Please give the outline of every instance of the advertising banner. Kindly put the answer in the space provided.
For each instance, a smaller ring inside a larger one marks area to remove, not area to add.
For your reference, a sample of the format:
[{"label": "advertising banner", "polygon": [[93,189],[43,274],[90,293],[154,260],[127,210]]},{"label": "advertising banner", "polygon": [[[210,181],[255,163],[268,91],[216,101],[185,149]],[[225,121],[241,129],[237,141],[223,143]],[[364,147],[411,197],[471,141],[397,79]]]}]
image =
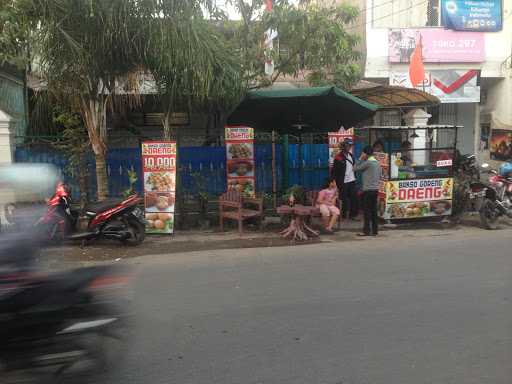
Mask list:
[{"label": "advertising banner", "polygon": [[225,133],[226,155],[227,186],[227,190],[235,190],[247,196],[255,196],[255,168],[254,145],[254,128],[237,126],[225,126]]},{"label": "advertising banner", "polygon": [[[477,82],[478,74],[478,70],[463,70],[448,69],[444,70],[433,70],[425,72],[425,78],[423,83],[415,88],[422,90],[439,98],[442,103],[475,103],[480,102],[480,87]],[[413,88],[410,80],[408,71],[390,72],[390,85]]]},{"label": "advertising banner", "polygon": [[422,41],[422,61],[425,63],[480,63],[485,61],[485,40],[484,33],[455,32],[455,31],[437,28],[423,28],[421,29],[390,29],[388,36],[388,59],[390,63],[409,63],[412,54],[416,46],[417,42]]},{"label": "advertising banner", "polygon": [[492,129],[491,133],[490,144],[490,154],[492,160],[505,161],[512,161],[512,131],[506,130]]},{"label": "advertising banner", "polygon": [[450,215],[452,208],[453,178],[436,178],[434,179],[421,179],[411,180],[389,181],[386,184],[386,207],[383,215],[385,219],[399,219]]},{"label": "advertising banner", "polygon": [[160,141],[158,142],[142,142],[142,149],[143,172],[144,182],[145,208],[145,217],[148,222],[146,230],[147,233],[169,234],[173,233],[174,227],[174,218],[176,187],[176,163],[177,149],[176,142],[172,141]]},{"label": "advertising banner", "polygon": [[[342,130],[335,132],[329,132],[328,135],[329,160],[329,168],[331,168],[333,164],[335,156],[339,153],[339,146],[344,140],[348,138],[355,142],[355,137],[353,128],[346,130]],[[353,153],[353,146],[351,152]]]},{"label": "advertising banner", "polygon": [[503,22],[502,13],[502,0],[441,0],[441,13],[442,25],[450,29],[460,31],[473,31],[492,32],[501,31]]}]

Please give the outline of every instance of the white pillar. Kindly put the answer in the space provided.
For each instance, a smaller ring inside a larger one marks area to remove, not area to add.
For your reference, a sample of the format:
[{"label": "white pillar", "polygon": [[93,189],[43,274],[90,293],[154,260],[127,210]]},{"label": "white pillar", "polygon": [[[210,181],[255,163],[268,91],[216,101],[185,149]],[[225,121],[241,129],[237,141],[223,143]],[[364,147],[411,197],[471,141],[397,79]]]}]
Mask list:
[{"label": "white pillar", "polygon": [[[405,124],[410,127],[427,128],[428,119],[432,116],[422,109],[414,109],[404,115]],[[411,143],[413,149],[422,148],[426,148],[426,142],[427,142],[425,129],[421,129],[415,132],[417,137],[413,139]],[[413,162],[419,165],[425,165],[426,157],[426,151],[412,151],[412,157]]]},{"label": "white pillar", "polygon": [[[13,119],[0,109],[0,166],[13,163],[14,156],[14,135],[12,131],[12,125]],[[0,227],[5,227],[10,225],[5,216],[5,210],[7,205],[15,200],[15,191],[5,188],[0,187]]]},{"label": "white pillar", "polygon": [[12,128],[13,119],[11,117],[1,110],[0,111],[0,164],[9,164],[13,162],[14,156],[14,134]]}]

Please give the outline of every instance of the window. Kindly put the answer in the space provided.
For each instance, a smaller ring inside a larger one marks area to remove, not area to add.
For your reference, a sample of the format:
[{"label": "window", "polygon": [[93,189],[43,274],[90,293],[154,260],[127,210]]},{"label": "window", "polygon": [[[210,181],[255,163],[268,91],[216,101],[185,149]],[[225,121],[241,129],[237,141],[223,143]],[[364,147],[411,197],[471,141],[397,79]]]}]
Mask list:
[{"label": "window", "polygon": [[372,26],[375,28],[412,28],[428,26],[440,26],[440,8],[439,4],[440,0],[373,0],[371,11]]}]

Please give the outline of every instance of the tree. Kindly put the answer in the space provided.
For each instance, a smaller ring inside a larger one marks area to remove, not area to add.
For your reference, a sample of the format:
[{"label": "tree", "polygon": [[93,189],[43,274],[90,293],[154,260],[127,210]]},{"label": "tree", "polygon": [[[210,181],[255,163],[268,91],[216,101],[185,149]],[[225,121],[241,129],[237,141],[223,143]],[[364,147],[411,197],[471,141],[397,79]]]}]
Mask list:
[{"label": "tree", "polygon": [[154,77],[164,112],[163,125],[165,138],[171,138],[170,120],[174,111],[203,111],[222,106],[228,108],[238,101],[243,92],[239,63],[237,57],[230,51],[229,46],[211,18],[206,18],[205,11],[211,16],[217,12],[209,1],[188,1],[162,0],[157,2],[149,2],[153,7],[150,11],[146,10],[149,15],[159,15],[158,19],[150,16],[148,23],[146,35],[152,37],[146,53],[146,62],[149,71]]},{"label": "tree", "polygon": [[106,168],[107,135],[106,122],[106,110],[115,100],[116,86],[121,79],[133,77],[138,73],[141,65],[141,51],[143,38],[137,12],[140,1],[132,0],[83,0],[71,1],[49,0],[32,0],[25,5],[25,12],[36,22],[37,28],[32,31],[35,51],[38,61],[40,74],[47,82],[49,91],[58,94],[69,102],[73,109],[79,110],[87,130],[96,161],[97,197],[101,200],[108,196],[108,184]]},{"label": "tree", "polygon": [[53,113],[53,119],[55,123],[63,128],[62,134],[60,140],[55,142],[54,146],[65,154],[68,161],[66,169],[70,176],[78,180],[80,195],[80,207],[84,208],[88,200],[88,187],[87,182],[88,172],[86,158],[90,150],[90,143],[88,139],[87,131],[79,114],[73,112],[61,107],[55,106]]},{"label": "tree", "polygon": [[[361,76],[358,62],[362,55],[356,50],[361,38],[350,32],[350,27],[359,14],[357,8],[346,5],[328,5],[320,6],[314,1],[300,1],[298,6],[287,0],[274,0],[272,12],[262,12],[266,0],[231,0],[241,16],[241,21],[226,23],[226,35],[240,55],[248,88],[270,85],[283,75],[297,76],[301,71],[307,74],[307,81],[314,86],[332,84],[349,89]],[[269,30],[276,30],[278,37],[271,51],[264,44],[264,33]],[[264,58],[273,58],[275,70],[271,77],[264,73]]]},{"label": "tree", "polygon": [[30,19],[26,13],[22,11],[24,5],[23,0],[0,0],[0,65],[9,64],[24,69],[28,61],[28,42],[30,27],[31,29]]}]

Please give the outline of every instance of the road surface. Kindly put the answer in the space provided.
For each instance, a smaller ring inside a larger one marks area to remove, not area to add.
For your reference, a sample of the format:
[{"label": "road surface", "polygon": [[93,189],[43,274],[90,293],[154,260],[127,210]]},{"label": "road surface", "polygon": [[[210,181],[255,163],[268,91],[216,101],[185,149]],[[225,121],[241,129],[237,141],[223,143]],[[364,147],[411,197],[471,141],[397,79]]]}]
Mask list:
[{"label": "road surface", "polygon": [[111,372],[97,383],[186,384],[260,384],[401,384],[456,384],[510,384],[512,380],[512,230],[492,231],[475,230],[470,232],[455,231],[420,237],[386,233],[378,239],[278,248],[231,250],[150,256],[133,260],[138,270],[134,302],[137,314],[133,339],[119,369]]}]

